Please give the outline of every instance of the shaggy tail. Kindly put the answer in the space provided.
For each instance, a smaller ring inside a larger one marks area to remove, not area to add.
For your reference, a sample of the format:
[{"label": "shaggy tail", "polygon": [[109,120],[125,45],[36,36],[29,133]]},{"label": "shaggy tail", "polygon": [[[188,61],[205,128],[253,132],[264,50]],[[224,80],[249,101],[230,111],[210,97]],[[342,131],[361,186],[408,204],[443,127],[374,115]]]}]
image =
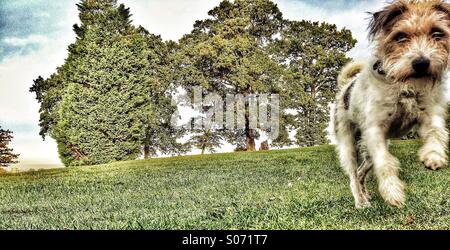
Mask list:
[{"label": "shaggy tail", "polygon": [[344,86],[353,80],[354,77],[359,73],[360,73],[365,66],[365,63],[363,62],[351,62],[345,66],[342,70],[338,77],[338,86],[340,87]]}]

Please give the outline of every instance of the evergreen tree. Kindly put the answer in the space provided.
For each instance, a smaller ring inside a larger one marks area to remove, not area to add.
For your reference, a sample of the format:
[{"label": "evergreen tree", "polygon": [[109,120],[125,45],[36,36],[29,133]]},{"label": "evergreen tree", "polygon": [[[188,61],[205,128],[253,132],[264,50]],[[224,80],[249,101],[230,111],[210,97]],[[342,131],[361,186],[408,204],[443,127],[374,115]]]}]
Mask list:
[{"label": "evergreen tree", "polygon": [[74,160],[79,162],[69,164],[97,164],[115,161],[136,159],[141,153],[141,149],[144,126],[148,122],[147,117],[153,115],[149,93],[150,79],[146,72],[148,65],[145,40],[140,36],[131,32],[128,37],[115,36],[109,34],[104,37],[98,37],[101,32],[91,28],[85,33],[86,50],[74,69],[73,80],[65,91],[61,105],[59,121],[56,127],[57,138],[61,138],[78,154]]},{"label": "evergreen tree", "polygon": [[13,153],[13,149],[10,148],[9,145],[13,137],[12,134],[13,133],[9,130],[3,130],[0,126],[0,167],[8,167],[9,165],[18,163],[17,159],[18,159],[19,155]]},{"label": "evergreen tree", "polygon": [[158,127],[166,121],[156,117],[172,107],[165,105],[170,97],[166,92],[168,82],[167,77],[170,73],[167,63],[162,60],[169,52],[160,37],[152,35],[141,27],[137,28],[131,25],[130,10],[123,5],[117,5],[116,0],[83,0],[78,6],[81,24],[73,26],[77,37],[76,43],[69,46],[69,56],[65,63],[48,79],[38,78],[31,89],[41,104],[40,114],[41,136],[49,135],[57,140],[60,157],[66,166],[74,165],[97,164],[115,161],[137,159],[149,142],[149,136],[160,131]]}]

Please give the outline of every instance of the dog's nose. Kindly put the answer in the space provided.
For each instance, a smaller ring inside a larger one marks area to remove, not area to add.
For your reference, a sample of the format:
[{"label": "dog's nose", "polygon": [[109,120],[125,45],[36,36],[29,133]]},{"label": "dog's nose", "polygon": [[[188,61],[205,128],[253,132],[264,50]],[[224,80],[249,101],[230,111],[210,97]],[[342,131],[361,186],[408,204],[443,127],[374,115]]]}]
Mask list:
[{"label": "dog's nose", "polygon": [[428,70],[430,66],[430,60],[424,57],[419,57],[421,58],[416,59],[412,62],[412,66],[414,70],[417,74],[423,74],[427,73]]}]

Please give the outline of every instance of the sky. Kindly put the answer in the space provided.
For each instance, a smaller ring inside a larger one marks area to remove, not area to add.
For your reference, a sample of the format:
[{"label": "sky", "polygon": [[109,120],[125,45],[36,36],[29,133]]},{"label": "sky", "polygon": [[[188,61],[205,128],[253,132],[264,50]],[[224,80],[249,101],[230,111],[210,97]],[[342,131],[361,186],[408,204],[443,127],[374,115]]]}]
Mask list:
[{"label": "sky", "polygon": [[[57,152],[56,143],[49,137],[44,142],[39,135],[38,114],[39,106],[29,89],[38,76],[48,77],[55,72],[57,67],[63,64],[66,57],[68,45],[75,41],[75,35],[72,30],[72,26],[78,22],[78,15],[76,6],[77,0],[0,0],[0,126],[14,131],[14,139],[11,145],[17,153],[21,154],[20,158],[21,164],[60,164]],[[340,28],[346,28],[351,30],[355,38],[359,41],[357,45],[348,55],[354,58],[363,58],[368,56],[369,45],[366,38],[366,29],[370,12],[380,9],[384,5],[384,0],[274,0],[286,18],[293,20],[303,20],[324,21],[335,24]],[[221,0],[119,0],[131,9],[132,17],[134,25],[141,25],[151,32],[159,35],[166,40],[177,40],[185,34],[190,32],[195,21],[206,18],[208,11],[219,4]]]}]

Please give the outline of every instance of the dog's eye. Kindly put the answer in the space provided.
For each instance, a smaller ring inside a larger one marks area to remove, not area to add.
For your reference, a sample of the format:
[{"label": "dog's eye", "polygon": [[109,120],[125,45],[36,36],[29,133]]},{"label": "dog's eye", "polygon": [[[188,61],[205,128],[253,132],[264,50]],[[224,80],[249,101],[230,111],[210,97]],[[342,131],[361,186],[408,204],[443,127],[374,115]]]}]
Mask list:
[{"label": "dog's eye", "polygon": [[433,28],[432,33],[431,35],[433,39],[438,41],[443,39],[446,36],[444,32],[439,29],[434,29]]},{"label": "dog's eye", "polygon": [[395,41],[399,43],[402,43],[407,41],[408,39],[408,35],[406,33],[400,32],[396,34],[394,38]]}]

